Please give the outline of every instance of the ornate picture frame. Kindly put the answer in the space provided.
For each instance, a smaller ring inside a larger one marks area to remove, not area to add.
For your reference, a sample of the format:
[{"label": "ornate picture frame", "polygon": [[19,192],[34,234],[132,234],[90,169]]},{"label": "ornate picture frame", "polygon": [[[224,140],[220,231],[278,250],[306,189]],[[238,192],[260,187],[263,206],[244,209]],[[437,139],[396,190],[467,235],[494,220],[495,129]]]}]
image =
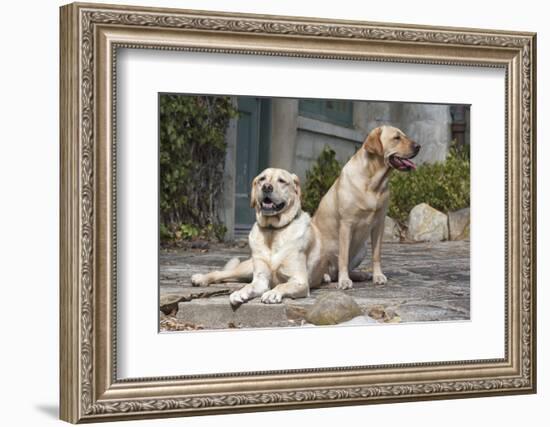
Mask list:
[{"label": "ornate picture frame", "polygon": [[[61,418],[72,423],[267,410],[529,393],[536,392],[536,115],[536,34],[530,33],[329,20],[75,3],[61,7],[60,119],[61,151],[60,288],[60,354]],[[506,70],[505,102],[506,106],[505,215],[505,357],[498,359],[332,368],[172,377],[117,379],[116,290],[116,122],[116,61],[118,48],[185,51],[401,63],[496,67]]]}]

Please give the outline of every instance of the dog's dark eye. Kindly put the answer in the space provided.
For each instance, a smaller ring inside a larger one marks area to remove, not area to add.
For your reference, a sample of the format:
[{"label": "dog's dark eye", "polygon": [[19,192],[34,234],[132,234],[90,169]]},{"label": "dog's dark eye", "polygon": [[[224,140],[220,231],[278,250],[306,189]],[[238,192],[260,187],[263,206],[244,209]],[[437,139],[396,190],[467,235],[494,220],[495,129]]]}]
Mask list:
[{"label": "dog's dark eye", "polygon": [[265,181],[266,177],[264,176],[263,176],[259,178],[259,182]]},{"label": "dog's dark eye", "polygon": [[399,140],[400,139],[400,135],[398,135],[394,137],[394,139]]},{"label": "dog's dark eye", "polygon": [[278,180],[279,183],[283,184],[287,184],[287,182],[280,178]]}]

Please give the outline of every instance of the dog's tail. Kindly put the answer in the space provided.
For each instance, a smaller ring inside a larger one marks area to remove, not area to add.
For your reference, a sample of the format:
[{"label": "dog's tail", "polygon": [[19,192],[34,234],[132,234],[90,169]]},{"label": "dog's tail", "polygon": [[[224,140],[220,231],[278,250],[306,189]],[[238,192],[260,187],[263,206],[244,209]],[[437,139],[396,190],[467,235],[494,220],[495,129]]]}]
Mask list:
[{"label": "dog's tail", "polygon": [[234,257],[227,262],[223,268],[223,270],[232,270],[236,268],[240,263],[240,261],[238,257]]}]

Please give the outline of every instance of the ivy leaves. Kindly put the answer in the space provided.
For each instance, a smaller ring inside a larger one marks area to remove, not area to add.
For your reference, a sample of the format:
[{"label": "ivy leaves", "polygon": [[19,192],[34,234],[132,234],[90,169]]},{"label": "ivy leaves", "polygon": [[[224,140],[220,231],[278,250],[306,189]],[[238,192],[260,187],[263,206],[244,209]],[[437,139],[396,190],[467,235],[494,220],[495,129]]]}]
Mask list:
[{"label": "ivy leaves", "polygon": [[223,186],[223,173],[226,147],[225,134],[230,119],[238,115],[229,97],[213,96],[194,96],[162,94],[160,98],[160,121],[159,125],[160,147],[159,159],[160,163],[160,209],[162,225],[161,238],[166,239],[180,235],[184,238],[192,238],[203,234],[202,230],[215,230],[219,231],[215,237],[219,238],[223,237],[223,227],[218,216]]}]

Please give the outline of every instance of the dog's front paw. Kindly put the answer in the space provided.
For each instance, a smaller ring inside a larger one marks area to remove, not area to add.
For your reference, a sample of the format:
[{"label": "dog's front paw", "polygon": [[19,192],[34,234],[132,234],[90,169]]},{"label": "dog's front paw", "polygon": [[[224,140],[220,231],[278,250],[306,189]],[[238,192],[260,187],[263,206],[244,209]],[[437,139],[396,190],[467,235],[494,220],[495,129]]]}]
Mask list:
[{"label": "dog's front paw", "polygon": [[210,285],[205,274],[195,274],[191,276],[191,280],[192,286],[206,286]]},{"label": "dog's front paw", "polygon": [[238,306],[247,301],[251,299],[249,290],[245,285],[245,287],[241,289],[230,294],[229,299],[231,305],[234,306]]},{"label": "dog's front paw", "polygon": [[349,278],[340,278],[338,282],[337,288],[343,290],[350,289],[353,287],[353,283],[351,279]]},{"label": "dog's front paw", "polygon": [[387,277],[382,273],[376,273],[378,274],[373,274],[373,284],[376,285],[382,285],[387,283]]},{"label": "dog's front paw", "polygon": [[261,298],[261,302],[267,304],[277,304],[281,303],[283,298],[282,294],[278,291],[274,289],[272,289],[262,294]]}]

